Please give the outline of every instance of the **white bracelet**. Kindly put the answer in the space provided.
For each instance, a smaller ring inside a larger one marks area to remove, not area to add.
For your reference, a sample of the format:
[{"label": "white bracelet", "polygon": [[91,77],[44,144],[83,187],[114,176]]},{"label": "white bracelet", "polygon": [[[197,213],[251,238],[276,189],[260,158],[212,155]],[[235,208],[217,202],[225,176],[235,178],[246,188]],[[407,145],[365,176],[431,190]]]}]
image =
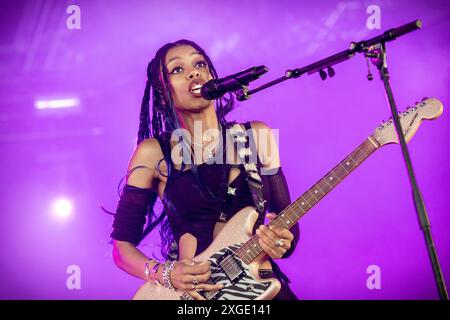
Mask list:
[{"label": "white bracelet", "polygon": [[144,273],[148,282],[149,279],[149,275],[152,279],[154,275],[156,279],[156,281],[158,281],[156,276],[157,270],[159,266],[161,264],[159,261],[153,260],[155,263],[154,265],[150,270],[149,266],[149,262],[151,260],[146,261],[145,264]]}]

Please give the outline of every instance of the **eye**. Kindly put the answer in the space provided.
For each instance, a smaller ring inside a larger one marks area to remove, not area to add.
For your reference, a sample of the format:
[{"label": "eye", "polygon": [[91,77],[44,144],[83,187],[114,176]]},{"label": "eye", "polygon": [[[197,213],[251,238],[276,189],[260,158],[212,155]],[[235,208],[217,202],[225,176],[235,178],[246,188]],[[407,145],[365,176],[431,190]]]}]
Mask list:
[{"label": "eye", "polygon": [[183,69],[180,67],[176,67],[169,73],[172,74],[176,74],[180,73]]},{"label": "eye", "polygon": [[203,68],[203,67],[207,67],[205,66],[207,65],[205,61],[201,60],[203,61],[198,61],[195,65],[195,66],[199,66]]}]

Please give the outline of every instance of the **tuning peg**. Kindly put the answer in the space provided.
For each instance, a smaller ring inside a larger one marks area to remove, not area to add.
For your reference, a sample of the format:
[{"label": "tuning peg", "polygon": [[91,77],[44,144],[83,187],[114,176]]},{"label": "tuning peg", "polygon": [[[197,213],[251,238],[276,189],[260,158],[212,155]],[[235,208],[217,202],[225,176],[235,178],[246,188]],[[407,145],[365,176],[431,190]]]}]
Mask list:
[{"label": "tuning peg", "polygon": [[425,104],[425,100],[429,99],[427,97],[423,97],[425,98],[422,98],[422,100],[420,104],[420,106],[424,106]]}]

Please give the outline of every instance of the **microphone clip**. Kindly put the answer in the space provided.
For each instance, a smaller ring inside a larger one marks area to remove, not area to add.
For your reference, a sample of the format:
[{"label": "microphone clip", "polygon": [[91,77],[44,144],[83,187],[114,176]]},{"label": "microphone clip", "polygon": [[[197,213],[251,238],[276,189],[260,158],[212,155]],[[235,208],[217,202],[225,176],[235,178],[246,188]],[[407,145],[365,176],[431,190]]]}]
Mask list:
[{"label": "microphone clip", "polygon": [[243,101],[248,100],[251,96],[251,95],[247,93],[249,92],[248,85],[243,85],[241,89],[235,92],[237,100],[239,101]]}]

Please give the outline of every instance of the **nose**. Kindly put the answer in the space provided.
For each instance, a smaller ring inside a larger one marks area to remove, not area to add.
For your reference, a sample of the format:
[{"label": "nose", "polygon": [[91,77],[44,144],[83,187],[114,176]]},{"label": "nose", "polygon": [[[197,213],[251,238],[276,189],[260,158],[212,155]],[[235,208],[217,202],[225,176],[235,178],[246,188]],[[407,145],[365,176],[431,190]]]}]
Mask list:
[{"label": "nose", "polygon": [[199,72],[197,71],[199,70],[194,70],[196,69],[192,70],[189,74],[189,79],[192,79],[200,76]]}]

